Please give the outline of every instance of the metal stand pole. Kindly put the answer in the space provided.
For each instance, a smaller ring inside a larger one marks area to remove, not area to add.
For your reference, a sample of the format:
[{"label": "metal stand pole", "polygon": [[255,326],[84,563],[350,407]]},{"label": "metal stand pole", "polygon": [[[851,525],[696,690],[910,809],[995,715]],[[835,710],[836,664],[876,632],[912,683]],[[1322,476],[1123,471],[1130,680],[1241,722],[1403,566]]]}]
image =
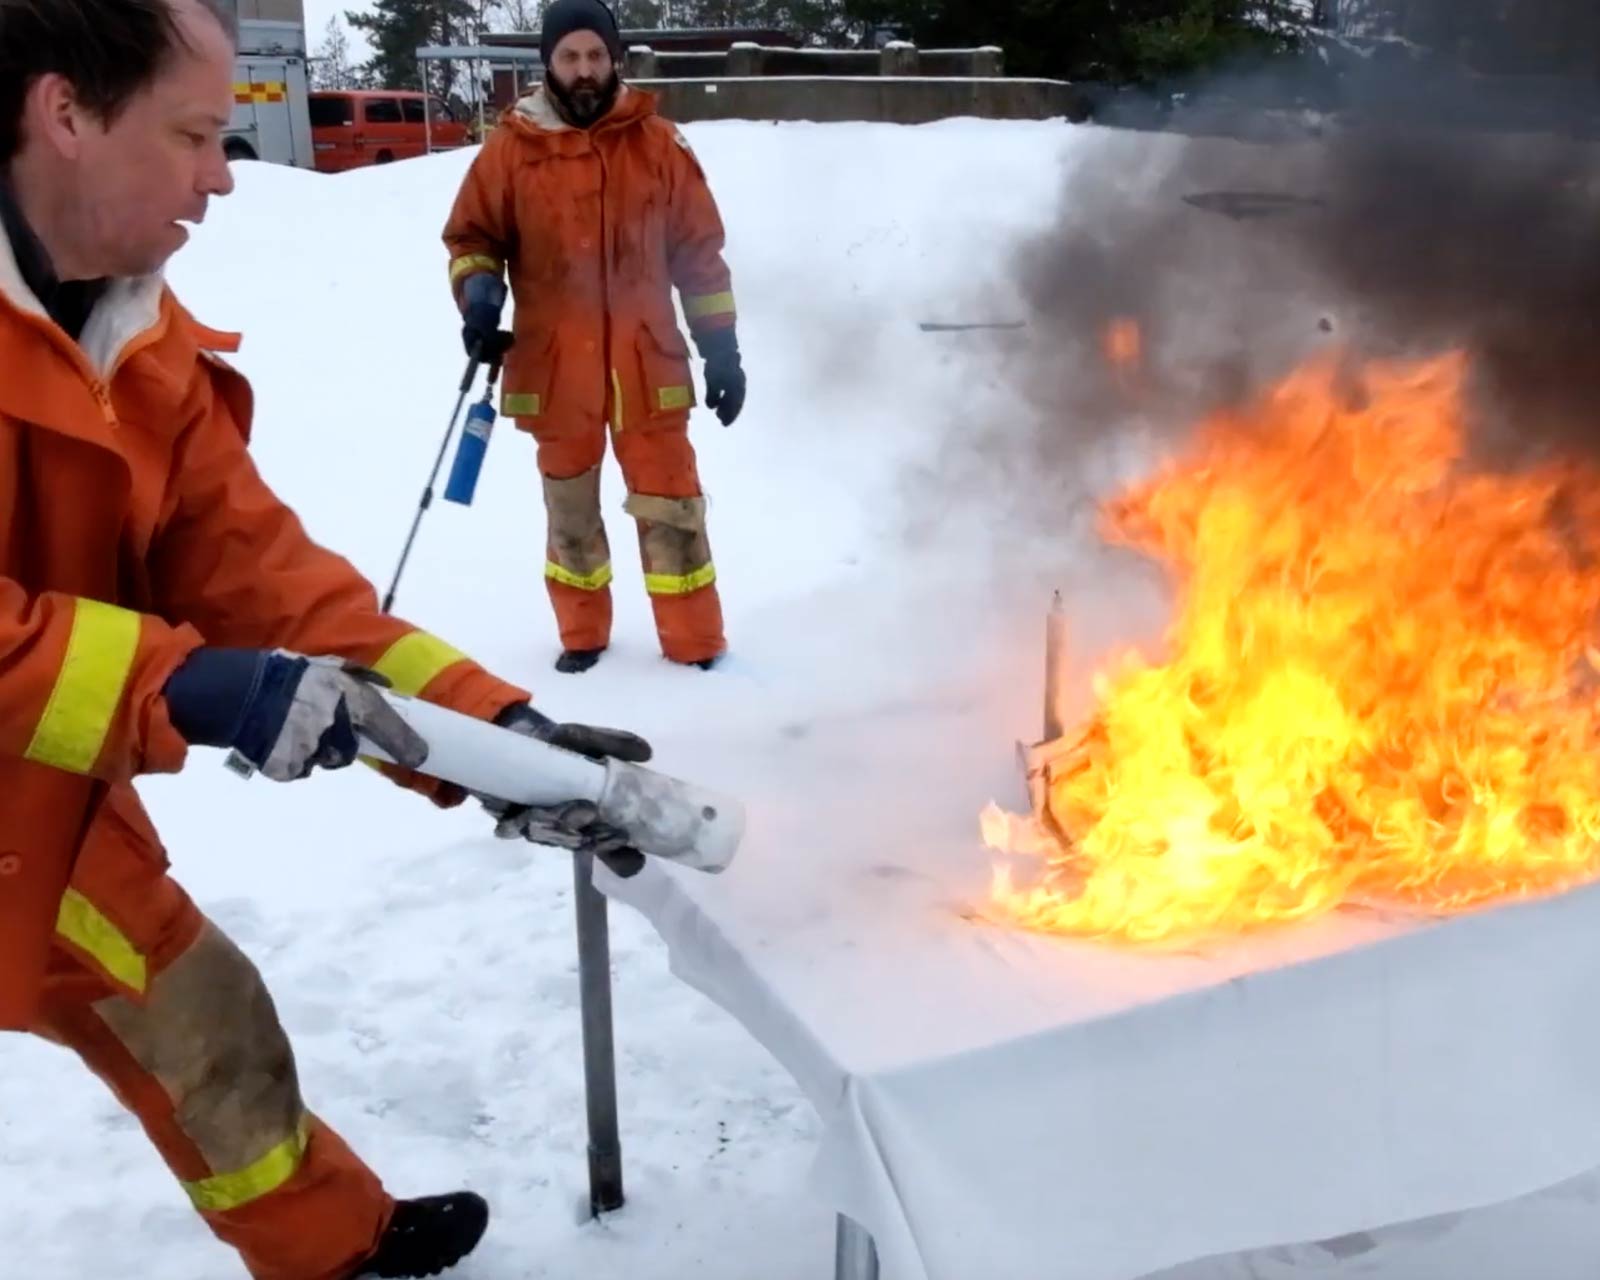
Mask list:
[{"label": "metal stand pole", "polygon": [[617,1097],[610,976],[610,960],[607,900],[593,885],[593,856],[579,853],[574,855],[574,876],[589,1144],[588,1149],[591,1210],[595,1216],[622,1208],[624,1200]]},{"label": "metal stand pole", "polygon": [[392,610],[399,585],[420,529],[421,522],[432,504],[437,480],[462,411],[471,392],[480,364],[478,359],[470,358],[459,389],[459,394],[431,473],[416,512],[390,587],[382,602],[382,612],[387,614]]},{"label": "metal stand pole", "polygon": [[880,1280],[879,1260],[874,1240],[865,1229],[848,1217],[840,1214],[837,1219],[835,1280]]}]

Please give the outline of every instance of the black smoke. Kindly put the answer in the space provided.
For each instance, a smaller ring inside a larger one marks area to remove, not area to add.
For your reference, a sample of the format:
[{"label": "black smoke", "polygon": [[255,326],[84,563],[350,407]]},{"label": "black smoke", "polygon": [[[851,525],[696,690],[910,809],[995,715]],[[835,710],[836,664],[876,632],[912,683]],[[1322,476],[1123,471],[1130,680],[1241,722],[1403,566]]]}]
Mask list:
[{"label": "black smoke", "polygon": [[[1030,311],[1030,342],[1004,356],[1038,427],[1026,446],[1037,463],[1070,462],[1084,443],[1131,430],[1179,436],[1204,412],[1247,398],[1318,347],[1333,343],[1358,356],[1434,353],[1463,347],[1471,356],[1473,425],[1478,444],[1521,458],[1576,448],[1600,458],[1600,97],[1594,79],[1480,74],[1452,57],[1382,42],[1367,49],[1331,40],[1299,58],[1104,107],[1094,136],[1075,151],[1052,226],[1015,253],[1012,276]],[[1136,384],[1107,366],[1099,345],[1107,326],[1120,316],[1136,319],[1146,334],[1146,363]]]}]

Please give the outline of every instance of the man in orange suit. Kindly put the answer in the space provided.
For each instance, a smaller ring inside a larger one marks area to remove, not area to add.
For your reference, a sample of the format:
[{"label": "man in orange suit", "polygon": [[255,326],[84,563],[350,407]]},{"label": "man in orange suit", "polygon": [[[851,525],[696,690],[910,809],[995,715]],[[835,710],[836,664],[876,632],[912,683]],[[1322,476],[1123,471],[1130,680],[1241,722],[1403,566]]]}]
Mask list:
[{"label": "man in orange suit", "polygon": [[513,343],[506,358],[502,410],[537,440],[548,522],[545,574],[563,645],[556,669],[572,674],[593,668],[610,643],[612,565],[600,504],[600,469],[609,432],[628,490],[625,509],[637,522],[645,575],[662,651],[673,662],[710,669],[726,648],[703,495],[687,430],[695,395],[687,345],[676,323],[672,294],[675,286],[705,365],[706,403],[729,426],[741,411],[747,389],[735,329],[736,314],[720,216],[700,166],[678,128],[656,114],[652,96],[621,83],[622,46],[615,19],[601,0],[558,0],[546,8],[542,41],[545,83],[507,113],[470,168],[443,233],[469,354],[492,355],[509,277],[514,302]]},{"label": "man in orange suit", "polygon": [[[526,692],[491,675],[445,642],[380,611],[373,590],[346,561],[317,545],[259,477],[247,450],[253,407],[249,385],[219,357],[238,341],[203,327],[178,302],[160,272],[212,198],[232,190],[221,138],[233,108],[234,22],[226,0],[0,0],[0,743],[0,1030],[31,1032],[73,1051],[137,1117],[194,1206],[257,1280],[326,1280],[434,1275],[474,1249],[488,1222],[484,1200],[467,1192],[397,1202],[371,1170],[301,1098],[292,1050],[258,971],[170,877],[165,852],[132,784],[136,774],[180,769],[192,745],[228,749],[240,767],[282,782],[353,763],[364,739],[406,766],[425,765],[427,747],[378,691],[381,684],[573,749],[644,760],[649,747],[630,736],[553,723],[529,706]],[[583,806],[497,812],[500,832],[628,861]],[[446,804],[465,799],[402,770],[396,778]],[[306,464],[347,467],[333,453]]]}]

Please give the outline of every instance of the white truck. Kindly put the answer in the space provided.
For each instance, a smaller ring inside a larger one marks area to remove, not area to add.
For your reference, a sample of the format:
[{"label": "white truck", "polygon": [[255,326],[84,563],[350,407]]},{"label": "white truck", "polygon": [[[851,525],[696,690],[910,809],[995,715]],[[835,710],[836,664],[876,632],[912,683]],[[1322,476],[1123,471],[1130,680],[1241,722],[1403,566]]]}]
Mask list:
[{"label": "white truck", "polygon": [[224,148],[230,160],[256,160],[313,169],[314,165],[309,108],[306,39],[303,18],[298,18],[298,4],[273,6],[285,17],[264,18],[246,17],[243,10],[268,8],[265,3],[241,5],[239,49],[235,65],[234,112],[224,136]]}]

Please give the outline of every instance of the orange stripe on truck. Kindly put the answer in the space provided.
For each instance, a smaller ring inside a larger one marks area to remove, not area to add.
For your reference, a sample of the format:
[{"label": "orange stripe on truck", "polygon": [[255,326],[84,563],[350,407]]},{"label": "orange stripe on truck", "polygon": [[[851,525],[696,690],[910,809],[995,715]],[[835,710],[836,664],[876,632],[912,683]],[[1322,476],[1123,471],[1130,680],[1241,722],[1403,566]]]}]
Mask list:
[{"label": "orange stripe on truck", "polygon": [[241,104],[258,103],[273,103],[285,101],[287,96],[287,85],[283,82],[264,82],[260,84],[236,83],[233,87],[235,103]]}]

